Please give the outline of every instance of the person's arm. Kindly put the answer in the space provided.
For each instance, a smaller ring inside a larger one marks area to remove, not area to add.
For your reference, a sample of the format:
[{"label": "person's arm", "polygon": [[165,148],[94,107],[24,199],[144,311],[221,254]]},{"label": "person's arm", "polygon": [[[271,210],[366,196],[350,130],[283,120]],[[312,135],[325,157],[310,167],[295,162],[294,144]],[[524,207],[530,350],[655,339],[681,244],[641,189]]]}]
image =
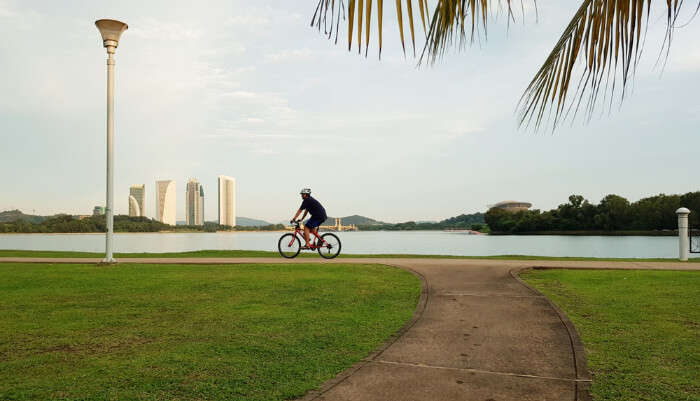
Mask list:
[{"label": "person's arm", "polygon": [[297,217],[302,213],[302,211],[304,212],[303,216],[301,218],[302,221],[306,216],[307,215],[307,211],[305,210],[299,209],[294,216],[291,221],[296,221]]},{"label": "person's arm", "polygon": [[307,204],[307,199],[304,199],[301,204],[298,210],[294,216],[292,220],[292,222],[296,221],[297,217],[304,211],[304,216],[303,214],[302,219],[306,217],[308,207]]}]

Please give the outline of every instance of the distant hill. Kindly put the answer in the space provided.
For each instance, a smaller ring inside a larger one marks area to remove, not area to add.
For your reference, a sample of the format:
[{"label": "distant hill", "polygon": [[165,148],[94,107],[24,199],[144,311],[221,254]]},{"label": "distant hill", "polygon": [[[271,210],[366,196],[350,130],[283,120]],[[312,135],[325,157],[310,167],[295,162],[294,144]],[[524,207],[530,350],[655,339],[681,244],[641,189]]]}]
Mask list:
[{"label": "distant hill", "polygon": [[484,225],[484,213],[475,213],[467,215],[464,214],[443,220],[439,222],[414,221],[392,224],[375,222],[374,224],[357,224],[360,230],[376,231],[377,230],[399,231],[408,230],[434,230],[457,229],[465,229],[482,230]]},{"label": "distant hill", "polygon": [[33,223],[40,223],[48,218],[47,217],[35,215],[28,215],[23,213],[19,210],[12,210],[10,211],[6,211],[0,212],[0,223],[7,222],[12,222],[22,220]]},{"label": "distant hill", "polygon": [[[236,216],[236,225],[243,227],[259,227],[272,225],[272,223],[262,220],[244,217],[240,217]],[[214,224],[218,224],[218,221],[206,221],[206,223]]]},{"label": "distant hill", "polygon": [[[384,223],[364,216],[356,215],[341,217],[342,221],[340,222],[344,225],[379,225]],[[335,217],[330,217],[321,225],[335,225]]]},{"label": "distant hill", "polygon": [[470,214],[464,214],[454,217],[446,219],[439,223],[448,226],[468,226],[471,224],[485,224],[485,214],[480,212]]},{"label": "distant hill", "polygon": [[238,217],[237,215],[236,220],[236,225],[239,226],[267,226],[273,224],[266,221],[262,220],[244,217]]}]

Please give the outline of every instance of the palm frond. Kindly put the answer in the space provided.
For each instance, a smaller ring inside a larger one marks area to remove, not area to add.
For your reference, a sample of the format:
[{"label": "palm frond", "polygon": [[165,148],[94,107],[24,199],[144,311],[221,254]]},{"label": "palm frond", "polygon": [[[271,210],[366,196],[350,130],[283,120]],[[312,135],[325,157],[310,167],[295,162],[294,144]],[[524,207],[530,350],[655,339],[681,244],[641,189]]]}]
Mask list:
[{"label": "palm frond", "polygon": [[[652,0],[584,0],[549,55],[526,89],[519,102],[519,126],[534,126],[536,130],[544,123],[551,123],[554,129],[563,119],[574,119],[582,108],[589,119],[597,107],[602,93],[604,104],[609,103],[610,107],[616,94],[623,100],[641,57],[649,19]],[[433,63],[450,48],[467,46],[482,36],[487,39],[489,16],[500,10],[505,10],[509,22],[514,19],[512,6],[513,0],[438,0],[431,14],[427,0],[416,0],[425,36],[419,63]],[[341,19],[345,20],[345,8],[347,3],[348,25],[348,50],[352,48],[353,32],[357,24],[358,51],[361,51],[363,30],[365,34],[365,57],[369,50],[372,8],[376,1],[379,58],[381,58],[383,42],[383,0],[318,0],[311,25],[323,30],[330,40],[335,28],[336,44]],[[679,14],[686,0],[667,0],[666,29],[659,60],[666,61]],[[407,20],[415,56],[414,8],[411,0],[395,0],[396,14],[402,49],[405,55],[404,16]],[[537,0],[527,0],[532,2],[537,12]],[[520,0],[524,15],[524,0]],[[570,89],[573,80],[575,89]],[[698,0],[696,15],[700,7]],[[355,25],[355,14],[359,18]]]},{"label": "palm frond", "polygon": [[[617,93],[622,101],[641,57],[648,25],[652,0],[584,0],[551,52],[521,97],[519,122],[521,126],[533,126],[536,130],[544,124],[551,124],[553,130],[563,120],[570,117],[572,121],[583,108],[586,118],[590,119],[600,102],[600,94],[604,95],[601,103],[611,105]],[[675,23],[685,0],[666,0],[667,7],[665,36],[660,57],[667,53],[672,40]],[[572,96],[570,89],[571,82],[575,75],[578,82]]]},{"label": "palm frond", "polygon": [[[512,16],[511,0],[439,0],[431,14],[427,0],[417,0],[418,6],[416,11],[413,0],[395,0],[396,15],[402,48],[405,54],[404,21],[408,25],[414,56],[416,55],[416,22],[414,18],[420,18],[419,25],[423,26],[424,40],[420,60],[434,62],[451,45],[457,41],[460,45],[474,41],[475,36],[482,32],[486,36],[486,25],[493,8],[505,4],[509,17]],[[373,5],[376,1],[379,54],[381,58],[383,31],[383,0],[319,0],[311,24],[324,32],[330,40],[334,29],[337,37],[340,20],[345,18],[345,7],[347,3],[348,27],[348,49],[352,49],[353,33],[357,28],[358,51],[361,51],[362,35],[365,34],[365,56],[368,52]]]},{"label": "palm frond", "polygon": [[[444,54],[446,50],[454,46],[462,47],[468,44],[472,44],[482,32],[486,40],[488,32],[487,27],[490,15],[505,5],[505,11],[509,20],[513,17],[512,0],[440,0],[433,13],[425,45],[422,52],[420,62],[434,62]],[[536,0],[532,1],[536,6]],[[522,0],[520,4],[524,7]]]}]

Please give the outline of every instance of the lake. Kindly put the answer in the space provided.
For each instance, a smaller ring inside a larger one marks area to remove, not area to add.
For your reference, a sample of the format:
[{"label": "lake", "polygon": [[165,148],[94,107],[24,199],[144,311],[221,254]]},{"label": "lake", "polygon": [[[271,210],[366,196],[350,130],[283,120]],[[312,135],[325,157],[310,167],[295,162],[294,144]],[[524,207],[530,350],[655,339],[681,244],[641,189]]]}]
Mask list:
[{"label": "lake", "polygon": [[[622,236],[504,236],[470,235],[463,233],[432,231],[374,232],[342,232],[336,234],[342,239],[342,253],[371,254],[389,253],[394,254],[425,254],[471,256],[510,255],[567,256],[615,258],[678,258],[678,237]],[[199,250],[262,250],[277,251],[277,242],[282,232],[228,232],[220,233],[115,233],[115,252],[173,252]],[[0,249],[103,252],[105,247],[105,234],[0,234]]]}]

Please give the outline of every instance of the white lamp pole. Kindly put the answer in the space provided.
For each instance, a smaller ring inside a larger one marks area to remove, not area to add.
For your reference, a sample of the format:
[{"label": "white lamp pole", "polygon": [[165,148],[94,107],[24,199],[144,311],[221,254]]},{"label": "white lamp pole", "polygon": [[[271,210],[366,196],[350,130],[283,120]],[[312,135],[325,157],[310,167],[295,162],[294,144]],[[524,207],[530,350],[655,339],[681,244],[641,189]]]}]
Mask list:
[{"label": "white lamp pole", "polygon": [[128,25],[119,21],[108,19],[102,19],[95,22],[96,25],[101,34],[104,46],[107,50],[108,55],[107,64],[107,161],[106,214],[106,223],[107,227],[106,240],[106,253],[103,263],[117,263],[113,256],[113,218],[114,214],[113,201],[113,147],[114,125],[114,71],[115,61],[113,57],[119,42],[120,37],[123,32],[128,29]]}]

